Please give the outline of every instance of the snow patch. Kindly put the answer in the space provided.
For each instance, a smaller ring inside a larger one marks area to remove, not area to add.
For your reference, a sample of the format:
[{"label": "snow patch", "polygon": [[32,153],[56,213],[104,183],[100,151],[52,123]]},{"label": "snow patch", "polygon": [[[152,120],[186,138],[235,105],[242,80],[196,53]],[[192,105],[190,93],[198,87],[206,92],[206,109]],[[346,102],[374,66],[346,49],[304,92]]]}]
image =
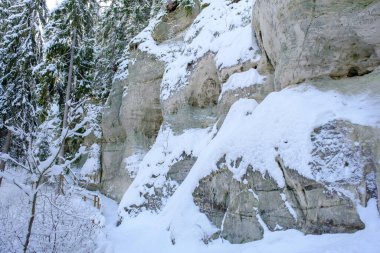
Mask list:
[{"label": "snow patch", "polygon": [[223,96],[223,94],[227,92],[227,91],[239,89],[248,87],[257,84],[262,84],[265,79],[265,77],[260,75],[256,69],[251,69],[249,70],[244,72],[238,73],[236,73],[230,76],[226,83],[222,85],[222,91],[219,97],[219,102]]},{"label": "snow patch", "polygon": [[298,219],[297,214],[293,208],[287,200],[286,195],[284,193],[280,193],[281,198],[284,202],[288,210],[293,217],[297,222]]},{"label": "snow patch", "polygon": [[143,152],[136,152],[136,153],[124,159],[124,163],[126,168],[127,169],[129,174],[132,177],[130,178],[135,178],[138,172],[139,166],[143,159],[145,155],[145,153]]}]

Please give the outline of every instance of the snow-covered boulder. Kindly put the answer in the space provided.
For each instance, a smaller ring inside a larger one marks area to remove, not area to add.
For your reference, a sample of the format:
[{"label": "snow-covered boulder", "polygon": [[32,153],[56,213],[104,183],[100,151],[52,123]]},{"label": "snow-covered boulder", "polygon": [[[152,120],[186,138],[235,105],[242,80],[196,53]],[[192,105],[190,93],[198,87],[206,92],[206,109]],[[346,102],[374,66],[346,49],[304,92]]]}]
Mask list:
[{"label": "snow-covered boulder", "polygon": [[315,234],[345,232],[352,232],[365,228],[358,215],[354,204],[351,200],[335,191],[329,190],[322,184],[299,175],[297,171],[282,167],[286,184],[286,187],[282,188],[267,174],[263,175],[250,167],[240,180],[235,180],[232,172],[226,168],[221,169],[202,179],[193,194],[195,202],[207,216],[220,230],[210,238],[222,237],[233,243],[242,243],[260,239],[264,236],[264,227],[272,231],[277,231],[291,229],[297,229],[307,233]]},{"label": "snow-covered boulder", "polygon": [[[209,238],[223,237],[233,243],[239,243],[261,239],[265,230],[273,231],[294,229],[313,234],[351,232],[363,229],[364,225],[357,214],[356,205],[360,203],[365,206],[370,198],[377,198],[376,178],[378,178],[380,134],[378,127],[380,122],[378,84],[380,78],[377,72],[364,77],[359,77],[351,82],[329,80],[317,81],[317,86],[324,84],[323,91],[303,85],[297,88],[287,89],[277,94],[272,94],[255,109],[250,108],[248,103],[239,101],[234,104],[219,132],[207,147],[208,153],[199,158],[193,169],[199,168],[198,173],[203,174],[210,166],[213,172],[201,179],[192,193],[194,202],[219,230]],[[299,104],[297,96],[290,95],[297,89],[305,101]],[[343,85],[345,89],[338,92],[333,87],[339,84]],[[357,85],[362,87],[362,91],[355,90]],[[249,122],[251,115],[258,118]]]}]

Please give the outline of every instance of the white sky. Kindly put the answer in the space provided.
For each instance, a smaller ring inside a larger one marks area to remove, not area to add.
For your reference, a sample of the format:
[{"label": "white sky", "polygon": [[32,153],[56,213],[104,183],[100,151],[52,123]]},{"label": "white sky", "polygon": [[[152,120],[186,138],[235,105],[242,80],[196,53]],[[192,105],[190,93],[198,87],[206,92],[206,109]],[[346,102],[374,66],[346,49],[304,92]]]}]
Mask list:
[{"label": "white sky", "polygon": [[[64,0],[46,0],[47,6],[49,10],[51,10],[55,7],[58,6],[56,5],[63,1]],[[104,2],[103,1],[102,6],[109,6],[111,3],[111,1],[106,1],[108,2]]]},{"label": "white sky", "polygon": [[48,9],[51,10],[60,2],[63,0],[48,0],[46,1]]}]

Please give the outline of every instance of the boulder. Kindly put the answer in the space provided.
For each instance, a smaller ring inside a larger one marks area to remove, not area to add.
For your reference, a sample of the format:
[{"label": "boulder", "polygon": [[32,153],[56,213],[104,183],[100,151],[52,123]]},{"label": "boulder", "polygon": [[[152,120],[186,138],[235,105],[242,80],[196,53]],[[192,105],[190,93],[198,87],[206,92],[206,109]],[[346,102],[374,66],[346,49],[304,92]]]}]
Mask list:
[{"label": "boulder", "polygon": [[370,198],[376,198],[377,196],[375,179],[377,163],[379,154],[378,148],[380,145],[380,129],[356,124],[341,120],[335,120],[314,129],[311,135],[313,146],[311,167],[314,175],[318,180],[326,184],[331,184],[336,187],[340,187],[352,192],[352,195],[365,207]]},{"label": "boulder", "polygon": [[221,237],[233,243],[242,243],[262,239],[264,231],[262,221],[270,231],[297,229],[307,234],[337,233],[346,232],[352,233],[365,227],[357,213],[356,208],[352,200],[338,192],[329,190],[326,186],[313,180],[307,179],[295,171],[285,167],[280,158],[276,158],[283,172],[287,187],[282,188],[267,174],[263,175],[249,166],[246,173],[239,181],[234,178],[232,173],[226,166],[222,166],[219,170],[202,179],[193,194],[194,201],[200,209],[220,231],[211,238]]}]

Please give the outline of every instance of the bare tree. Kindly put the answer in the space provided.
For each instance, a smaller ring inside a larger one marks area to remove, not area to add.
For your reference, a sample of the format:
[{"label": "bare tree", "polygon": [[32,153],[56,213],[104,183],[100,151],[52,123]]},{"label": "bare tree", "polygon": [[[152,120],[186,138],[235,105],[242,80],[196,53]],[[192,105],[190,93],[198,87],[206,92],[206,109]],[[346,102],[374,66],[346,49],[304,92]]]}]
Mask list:
[{"label": "bare tree", "polygon": [[[75,104],[72,104],[67,114],[67,123],[65,128],[63,128],[59,136],[54,139],[50,136],[53,140],[49,145],[48,155],[43,159],[40,158],[41,156],[39,152],[42,143],[41,139],[47,137],[43,134],[47,132],[53,132],[51,128],[53,126],[49,122],[45,122],[38,127],[26,133],[22,128],[13,127],[12,131],[14,135],[25,138],[24,146],[24,152],[26,157],[19,158],[15,158],[4,152],[0,153],[0,159],[4,162],[8,162],[17,168],[22,169],[28,176],[29,182],[20,182],[13,176],[5,171],[0,172],[0,176],[4,178],[18,187],[29,197],[31,204],[30,214],[26,236],[23,245],[23,252],[27,251],[31,236],[36,214],[36,206],[39,194],[43,186],[48,183],[54,182],[57,175],[63,175],[64,169],[69,167],[73,163],[85,152],[84,148],[80,148],[76,154],[70,159],[61,160],[61,162],[57,163],[59,159],[64,159],[59,156],[64,145],[65,139],[85,135],[79,131],[94,119],[89,115],[83,118],[83,105],[85,101],[82,101]],[[78,123],[74,123],[77,119],[83,119]],[[20,119],[23,120],[30,120],[28,119]],[[71,128],[68,127],[73,124]]]},{"label": "bare tree", "polygon": [[[63,120],[62,125],[63,129],[67,128],[68,124],[68,114],[71,102],[71,94],[72,82],[74,59],[75,44],[76,34],[76,28],[74,28],[72,38],[72,43],[70,49],[70,59],[68,75],[68,79],[66,87],[65,101],[64,108]],[[62,160],[64,157],[64,141],[60,150],[59,156],[60,156]]]}]

